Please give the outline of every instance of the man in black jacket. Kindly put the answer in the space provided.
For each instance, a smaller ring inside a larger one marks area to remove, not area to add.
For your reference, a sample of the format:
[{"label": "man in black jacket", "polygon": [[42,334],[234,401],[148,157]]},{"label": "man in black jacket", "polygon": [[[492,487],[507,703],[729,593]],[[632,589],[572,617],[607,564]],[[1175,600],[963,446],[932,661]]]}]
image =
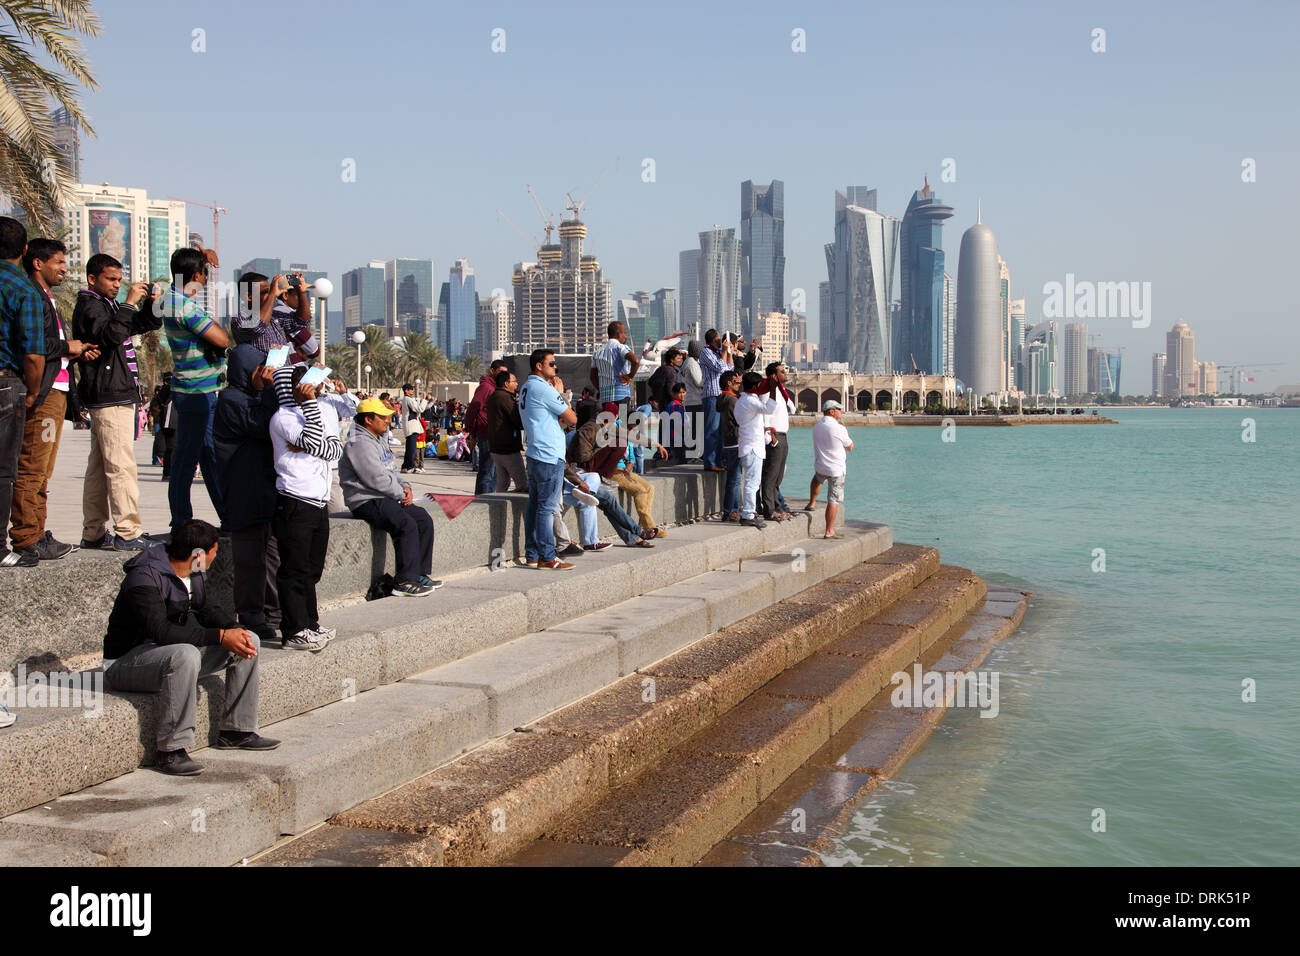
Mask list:
[{"label": "man in black jacket", "polygon": [[231,532],[234,601],[239,623],[256,633],[261,641],[274,640],[280,617],[276,578],[279,567],[278,544],[270,528],[277,500],[275,471],[269,424],[278,406],[271,386],[273,373],[265,367],[266,354],[253,345],[241,344],[234,349],[227,361],[228,385],[219,395],[214,417],[214,450],[220,482],[229,492],[223,502],[222,529]]},{"label": "man in black jacket", "polygon": [[494,391],[488,397],[486,403],[487,431],[496,474],[495,492],[508,491],[513,481],[515,492],[527,492],[528,484],[523,460],[521,435],[523,427],[517,403],[518,382],[515,376],[507,367],[496,372]]},{"label": "man in black jacket", "polygon": [[146,294],[146,282],[132,283],[123,304],[116,301],[122,281],[122,265],[117,259],[103,253],[92,256],[86,266],[88,288],[80,290],[72,319],[74,337],[99,348],[99,358],[81,365],[77,395],[91,416],[91,443],[83,486],[83,524],[81,547],[122,551],[142,550],[150,544],[143,531],[139,514],[139,493],[134,447],[138,403],[142,400],[132,336],[160,329],[163,320],[150,309],[140,312],[136,306]]},{"label": "man in black jacket", "polygon": [[248,631],[233,625],[227,613],[207,602],[206,573],[217,553],[217,529],[206,522],[192,518],[173,527],[169,544],[155,544],[123,564],[126,575],[114,604],[104,640],[105,685],[111,691],[158,693],[156,713],[157,769],[171,775],[196,775],[204,768],[185,753],[195,745],[197,682],[201,677],[226,671],[224,706],[216,747],[220,749],[271,750],[280,742],[257,735],[259,638]]}]

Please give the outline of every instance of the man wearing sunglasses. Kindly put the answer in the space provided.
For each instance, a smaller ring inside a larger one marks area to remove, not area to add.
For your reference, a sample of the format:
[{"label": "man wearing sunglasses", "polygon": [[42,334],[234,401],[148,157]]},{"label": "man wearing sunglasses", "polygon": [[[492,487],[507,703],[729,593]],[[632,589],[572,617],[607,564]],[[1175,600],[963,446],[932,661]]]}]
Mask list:
[{"label": "man wearing sunglasses", "polygon": [[554,385],[557,375],[554,353],[547,348],[532,351],[529,360],[531,374],[519,390],[519,411],[527,442],[525,456],[528,487],[528,501],[525,511],[525,565],[545,570],[568,570],[575,566],[556,558],[553,524],[561,506],[566,445],[564,427],[575,424],[577,416]]}]

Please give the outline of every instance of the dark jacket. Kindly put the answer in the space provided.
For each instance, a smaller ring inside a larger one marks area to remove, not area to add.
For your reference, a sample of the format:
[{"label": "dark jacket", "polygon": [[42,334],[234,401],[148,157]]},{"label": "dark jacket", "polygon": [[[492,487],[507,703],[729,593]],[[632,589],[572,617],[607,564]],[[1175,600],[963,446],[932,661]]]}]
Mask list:
[{"label": "dark jacket", "polygon": [[82,289],[78,295],[72,319],[73,338],[100,347],[100,357],[91,362],[80,363],[78,393],[83,404],[89,407],[134,404],[141,400],[136,374],[130,368],[127,351],[131,336],[159,329],[162,324],[162,316],[154,317],[152,308],[141,312],[134,305],[120,304],[89,289]]},{"label": "dark jacket", "polygon": [[[44,348],[45,366],[39,392],[32,407],[33,411],[43,402],[49,393],[60,370],[62,358],[70,354],[67,342],[60,335],[61,320],[49,295],[34,278],[28,277],[38,292],[43,306],[44,322]],[[75,396],[69,390],[69,406],[66,418],[74,421],[73,408]],[[70,338],[76,337],[67,334],[65,329],[65,335]],[[70,365],[70,375],[74,364]]]},{"label": "dark jacket", "polygon": [[[494,377],[484,374],[481,378],[466,413],[464,424],[464,430],[467,434],[478,437],[488,433],[488,424],[486,408],[487,402],[496,389]],[[493,444],[493,451],[497,450]]]},{"label": "dark jacket", "polygon": [[739,447],[739,430],[735,412],[738,396],[729,392],[722,391],[717,400],[716,407],[721,419],[722,448]]},{"label": "dark jacket", "polygon": [[104,658],[117,659],[139,644],[189,644],[201,647],[219,644],[220,629],[236,626],[233,617],[220,608],[207,606],[206,573],[196,571],[189,577],[192,592],[188,594],[183,583],[172,568],[163,544],[149,547],[123,564],[126,576],[121,585],[108,621],[108,628],[104,640]]},{"label": "dark jacket", "polygon": [[494,390],[486,401],[487,417],[487,434],[492,454],[510,454],[522,450],[521,435],[523,428],[515,394],[503,388]]},{"label": "dark jacket", "polygon": [[649,394],[657,401],[659,409],[666,409],[672,398],[672,390],[678,379],[678,369],[665,363],[659,367],[651,376],[648,383]]},{"label": "dark jacket", "polygon": [[273,388],[257,393],[251,385],[251,372],[266,361],[266,354],[247,344],[235,347],[227,361],[228,386],[219,394],[214,414],[213,432],[215,457],[224,500],[223,530],[237,531],[253,525],[270,522],[276,505],[276,480],[269,424],[277,408]]}]

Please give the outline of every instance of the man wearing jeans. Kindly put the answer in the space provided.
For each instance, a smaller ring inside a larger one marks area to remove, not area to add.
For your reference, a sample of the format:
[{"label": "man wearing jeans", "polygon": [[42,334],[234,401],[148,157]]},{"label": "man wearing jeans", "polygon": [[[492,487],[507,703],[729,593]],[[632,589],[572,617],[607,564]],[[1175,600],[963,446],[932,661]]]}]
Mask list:
[{"label": "man wearing jeans", "polygon": [[175,367],[171,384],[173,422],[176,428],[176,443],[172,458],[168,494],[172,527],[192,518],[191,489],[196,467],[201,470],[206,488],[219,516],[224,510],[214,454],[213,423],[218,394],[225,381],[227,337],[220,325],[206,313],[196,298],[208,282],[208,267],[216,257],[186,246],[175,251],[170,261],[173,283],[156,306],[162,310],[164,327]]},{"label": "man wearing jeans", "polygon": [[226,682],[217,749],[274,750],[280,741],[258,736],[258,636],[236,626],[227,611],[207,601],[206,571],[216,556],[218,530],[207,522],[191,519],[174,527],[168,545],[153,545],[124,564],[125,577],[114,604],[104,640],[104,685],[114,691],[157,693],[156,723],[157,769],[171,775],[197,775],[204,768],[185,753],[195,746],[197,681],[204,676],[225,672]]},{"label": "man wearing jeans", "polygon": [[717,407],[717,400],[720,393],[720,377],[722,373],[733,369],[729,340],[723,337],[714,329],[709,329],[705,335],[706,346],[700,355],[699,362],[702,374],[702,399],[704,420],[703,467],[705,471],[726,471],[721,459],[721,421]]},{"label": "man wearing jeans", "polygon": [[615,321],[607,326],[608,341],[592,354],[591,383],[598,388],[598,400],[601,404],[612,402],[618,405],[618,415],[626,423],[631,405],[631,393],[632,383],[640,362],[639,356],[626,344],[627,331],[623,323]]},{"label": "man wearing jeans", "polygon": [[40,294],[24,273],[21,262],[27,248],[26,227],[11,217],[0,217],[0,568],[35,566],[39,560],[37,556],[8,550],[6,546],[13,494],[22,447],[27,411],[35,403],[44,371],[44,314]]},{"label": "man wearing jeans", "polygon": [[495,491],[496,485],[495,463],[493,458],[488,416],[488,403],[497,386],[496,377],[500,371],[509,368],[503,358],[492,361],[487,373],[482,376],[467,410],[464,426],[468,444],[473,453],[476,471],[475,496]]},{"label": "man wearing jeans", "polygon": [[573,569],[572,565],[556,558],[553,526],[555,517],[560,511],[566,446],[563,428],[576,423],[576,414],[553,385],[557,373],[554,352],[548,349],[536,349],[530,355],[530,375],[519,391],[519,410],[527,441],[526,462],[528,486],[528,501],[525,511],[525,565],[541,569],[556,570]]}]

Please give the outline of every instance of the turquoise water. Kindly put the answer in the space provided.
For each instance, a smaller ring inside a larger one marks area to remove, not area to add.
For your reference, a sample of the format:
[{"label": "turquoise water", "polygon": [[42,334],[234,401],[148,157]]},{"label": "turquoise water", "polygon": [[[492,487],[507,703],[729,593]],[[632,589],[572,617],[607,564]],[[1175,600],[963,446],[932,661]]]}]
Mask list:
[{"label": "turquoise water", "polygon": [[[1295,864],[1300,853],[1296,798],[1300,775],[1300,668],[1296,653],[1297,495],[1300,490],[1300,411],[1273,409],[1154,409],[1110,411],[1119,425],[957,429],[955,443],[943,443],[939,428],[855,428],[847,490],[849,516],[889,523],[897,541],[938,547],[944,562],[969,567],[987,580],[1034,592],[1021,631],[996,647],[981,669],[1000,673],[1000,714],[983,720],[975,710],[951,710],[924,748],[865,802],[825,863],[851,865],[1202,865]],[[805,497],[812,459],[809,429],[794,429],[785,491]],[[1256,420],[1256,442],[1242,442],[1244,417]],[[1105,810],[1106,832],[1093,832],[1094,807]],[[1241,700],[1246,677],[1255,680],[1257,701]],[[1105,573],[1093,572],[1095,548],[1105,549]]]}]

